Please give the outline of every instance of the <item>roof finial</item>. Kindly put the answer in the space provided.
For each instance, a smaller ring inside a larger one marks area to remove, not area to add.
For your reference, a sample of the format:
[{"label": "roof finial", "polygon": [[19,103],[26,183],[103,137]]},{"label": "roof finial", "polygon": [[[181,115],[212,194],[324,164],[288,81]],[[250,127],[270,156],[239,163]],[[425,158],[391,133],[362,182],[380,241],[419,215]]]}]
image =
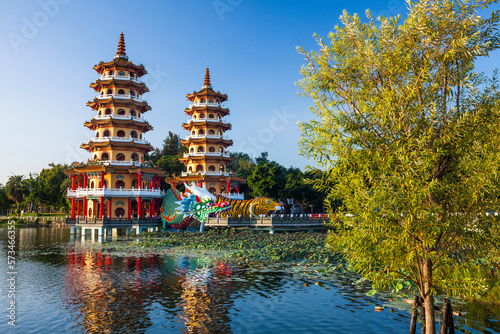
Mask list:
[{"label": "roof finial", "polygon": [[204,83],[203,88],[211,87],[210,76],[209,69],[207,66],[204,80]]},{"label": "roof finial", "polygon": [[116,55],[119,56],[125,56],[126,58],[125,45],[124,36],[123,32],[121,32]]}]

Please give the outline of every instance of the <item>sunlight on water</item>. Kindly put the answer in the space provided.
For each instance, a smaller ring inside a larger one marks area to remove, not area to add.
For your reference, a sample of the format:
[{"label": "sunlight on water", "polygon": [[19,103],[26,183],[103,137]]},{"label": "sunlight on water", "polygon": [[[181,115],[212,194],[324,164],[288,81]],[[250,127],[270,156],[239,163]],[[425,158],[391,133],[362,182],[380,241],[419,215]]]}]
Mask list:
[{"label": "sunlight on water", "polygon": [[[5,315],[0,323],[0,333],[181,333],[407,333],[409,328],[409,310],[405,304],[389,301],[381,295],[378,299],[366,296],[366,288],[351,284],[354,280],[345,275],[314,282],[290,270],[283,270],[277,265],[264,265],[244,267],[208,256],[123,252],[119,252],[109,247],[89,242],[69,242],[69,230],[65,228],[28,228],[17,230],[16,241],[18,256],[17,290],[16,295],[17,311],[16,328],[8,326]],[[487,314],[475,319],[466,316],[456,321],[462,333],[500,333],[500,317]],[[0,271],[7,273],[7,232],[3,228],[0,232],[0,244],[3,250],[0,261]],[[8,287],[2,285],[0,304],[8,306]],[[380,313],[373,310],[376,305],[384,305],[385,309]],[[471,310],[468,314],[477,314]]]}]

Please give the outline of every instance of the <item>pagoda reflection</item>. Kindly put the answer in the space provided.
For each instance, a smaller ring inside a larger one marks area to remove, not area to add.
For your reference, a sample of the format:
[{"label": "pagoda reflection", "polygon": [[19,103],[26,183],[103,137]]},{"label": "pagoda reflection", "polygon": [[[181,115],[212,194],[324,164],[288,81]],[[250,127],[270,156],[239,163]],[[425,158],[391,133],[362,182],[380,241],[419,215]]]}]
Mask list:
[{"label": "pagoda reflection", "polygon": [[151,304],[150,293],[158,290],[161,282],[161,258],[155,254],[145,257],[112,257],[108,254],[93,250],[83,249],[78,250],[70,249],[68,256],[68,268],[65,279],[66,287],[63,296],[68,308],[72,309],[75,320],[74,330],[84,329],[84,332],[91,333],[137,332],[153,325],[146,309]]}]

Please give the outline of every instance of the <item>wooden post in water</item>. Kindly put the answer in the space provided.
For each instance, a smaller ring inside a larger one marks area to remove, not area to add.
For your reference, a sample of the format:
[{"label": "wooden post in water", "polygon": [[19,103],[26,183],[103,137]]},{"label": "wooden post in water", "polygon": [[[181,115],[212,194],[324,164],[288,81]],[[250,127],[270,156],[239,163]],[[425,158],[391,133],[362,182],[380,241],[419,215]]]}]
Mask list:
[{"label": "wooden post in water", "polygon": [[448,332],[448,321],[449,307],[449,303],[446,303],[446,301],[442,309],[442,318],[441,329],[440,333],[443,334],[447,334]]},{"label": "wooden post in water", "polygon": [[413,300],[412,313],[410,328],[410,334],[416,334],[416,329],[418,314],[418,309],[419,297],[417,296],[415,296]]},{"label": "wooden post in water", "polygon": [[455,334],[453,318],[453,313],[454,313],[451,307],[451,304],[449,299],[445,299],[445,308],[446,306],[448,310],[447,321],[448,333],[451,334]]},{"label": "wooden post in water", "polygon": [[421,320],[421,333],[424,334],[426,333],[426,328],[425,324],[426,324],[425,310],[424,305],[424,301],[422,297],[419,297],[420,303],[419,301],[420,306]]}]

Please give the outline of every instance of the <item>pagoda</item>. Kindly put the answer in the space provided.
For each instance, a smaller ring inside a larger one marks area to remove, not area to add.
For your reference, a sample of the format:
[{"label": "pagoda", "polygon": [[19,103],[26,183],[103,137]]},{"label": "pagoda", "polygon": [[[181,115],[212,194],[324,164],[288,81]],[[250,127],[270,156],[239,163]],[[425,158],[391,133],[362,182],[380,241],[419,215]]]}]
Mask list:
[{"label": "pagoda", "polygon": [[190,133],[181,143],[189,149],[180,160],[186,167],[187,171],[178,177],[167,178],[167,182],[172,183],[181,182],[197,182],[201,187],[204,183],[210,193],[219,194],[235,199],[243,199],[244,195],[239,192],[240,185],[246,181],[227,170],[227,164],[233,160],[226,149],[234,143],[224,133],[231,129],[231,125],[222,119],[229,114],[229,110],[221,104],[228,100],[227,95],[214,90],[211,85],[209,69],[207,66],[203,85],[200,91],[195,91],[191,94],[185,95],[191,103],[184,111],[190,118],[181,126]]},{"label": "pagoda", "polygon": [[72,178],[72,188],[68,190],[67,197],[71,199],[71,216],[68,220],[68,224],[72,225],[72,233],[80,231],[92,224],[91,235],[97,226],[99,235],[105,235],[109,232],[108,228],[123,228],[128,233],[134,230],[138,233],[145,229],[155,229],[160,226],[159,209],[163,193],[159,188],[164,172],[144,161],[144,155],[153,150],[152,146],[144,139],[144,134],[153,129],[143,115],[152,108],[141,96],[149,90],[141,79],[147,72],[142,64],[137,65],[128,60],[125,50],[124,36],[121,32],[117,52],[111,62],[101,62],[93,67],[100,77],[89,86],[96,91],[97,96],[86,104],[97,114],[83,125],[93,132],[94,136],[80,146],[91,154],[91,158],[83,165],[78,164],[65,172]]}]

